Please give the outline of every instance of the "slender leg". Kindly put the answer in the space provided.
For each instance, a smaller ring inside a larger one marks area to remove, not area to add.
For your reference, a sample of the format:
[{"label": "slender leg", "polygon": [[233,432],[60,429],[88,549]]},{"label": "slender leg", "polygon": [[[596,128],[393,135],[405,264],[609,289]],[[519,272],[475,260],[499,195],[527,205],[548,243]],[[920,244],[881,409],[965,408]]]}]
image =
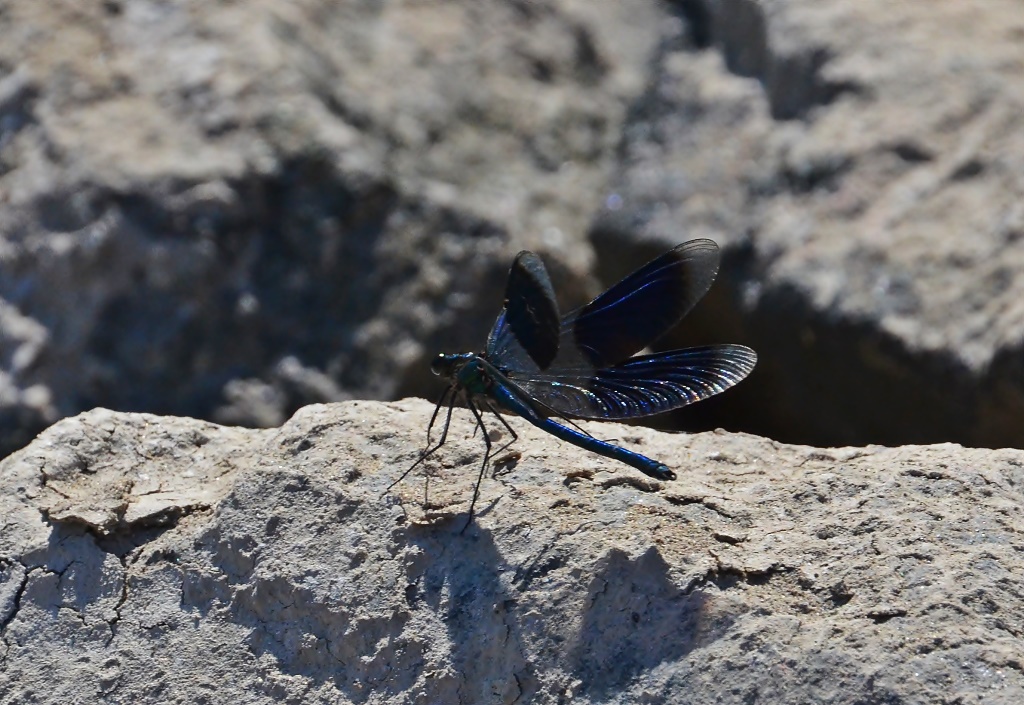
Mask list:
[{"label": "slender leg", "polygon": [[[437,418],[440,409],[444,403],[448,394],[452,393],[454,399],[454,386],[449,386],[443,391],[436,404],[427,429],[427,441],[426,445],[430,447],[430,434],[433,426]],[[449,406],[449,419],[450,421],[451,408]]]},{"label": "slender leg", "polygon": [[[389,485],[385,492],[385,494],[402,481],[417,467],[425,460],[443,446],[446,440],[453,412],[455,402],[458,395],[457,392],[452,392],[449,400],[446,418],[440,439],[438,443],[424,451],[416,462],[405,471],[399,478]],[[429,441],[430,429],[433,425],[437,417],[445,397],[452,388],[449,388],[442,396],[438,402],[428,428],[428,445]]]},{"label": "slender leg", "polygon": [[[452,411],[452,406],[457,396],[454,386],[450,385],[443,391],[436,404],[427,429],[427,441],[426,446],[430,447],[430,434],[441,407],[444,403],[447,395],[452,395],[445,424],[444,434],[446,434],[451,419]],[[430,476],[428,472],[424,477],[424,494],[422,502],[423,507],[429,506],[429,484]],[[443,437],[441,443],[430,452],[435,452],[444,442]],[[420,459],[421,462],[426,456]],[[409,471],[405,473],[407,475]]]},{"label": "slender leg", "polygon": [[508,423],[489,399],[485,399],[485,402],[489,411],[493,414],[512,436],[513,441],[518,440],[518,436],[512,427]]},{"label": "slender leg", "polygon": [[483,457],[474,490],[466,523],[463,527],[460,533],[464,533],[471,523],[474,515],[474,510],[485,470],[492,451],[492,442],[489,437],[482,419],[482,415],[475,405],[471,396],[467,393],[467,404],[474,416],[479,427],[482,431],[483,438],[485,443],[485,453]]},{"label": "slender leg", "polygon": [[534,400],[534,404],[546,411],[549,418],[553,417],[558,418],[567,424],[573,427],[582,434],[586,436],[593,437],[592,434],[577,424],[571,419],[559,413],[558,412],[542,402]]},{"label": "slender leg", "polygon": [[560,419],[573,427],[577,430],[584,435],[593,438],[595,437],[591,433],[580,426],[570,419],[560,415]]},{"label": "slender leg", "polygon": [[496,457],[518,440],[518,435],[504,418],[498,411],[489,399],[485,399],[485,402],[488,409],[500,422],[504,426],[511,436],[511,439],[493,453]]}]

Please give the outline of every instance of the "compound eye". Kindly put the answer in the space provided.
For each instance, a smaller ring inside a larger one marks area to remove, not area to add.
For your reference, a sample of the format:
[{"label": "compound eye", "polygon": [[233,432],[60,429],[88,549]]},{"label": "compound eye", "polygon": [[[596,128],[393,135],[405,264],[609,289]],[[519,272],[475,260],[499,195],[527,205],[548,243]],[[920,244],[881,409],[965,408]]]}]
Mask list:
[{"label": "compound eye", "polygon": [[430,368],[432,373],[439,376],[444,375],[450,368],[451,364],[444,354],[439,354],[431,363]]}]

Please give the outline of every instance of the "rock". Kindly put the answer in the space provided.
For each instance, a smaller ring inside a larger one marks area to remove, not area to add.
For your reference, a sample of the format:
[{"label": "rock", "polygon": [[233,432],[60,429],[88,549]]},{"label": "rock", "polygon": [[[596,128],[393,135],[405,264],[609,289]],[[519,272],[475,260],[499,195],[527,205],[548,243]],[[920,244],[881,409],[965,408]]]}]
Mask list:
[{"label": "rock", "polygon": [[719,0],[515,3],[472,0],[410,3],[124,2],[73,5],[8,0],[0,42],[0,455],[21,446],[55,419],[98,406],[262,426],[278,425],[305,403],[436,394],[426,363],[436,352],[480,349],[500,304],[504,275],[515,251],[528,247],[544,255],[566,307],[576,305],[648,258],[690,237],[713,237],[726,252],[718,285],[668,346],[728,341],[752,345],[762,360],[749,383],[666,423],[691,430],[723,426],[814,445],[956,441],[970,445],[1019,445],[1024,409],[1023,208],[1021,204],[1024,21],[1012,0],[886,4],[830,0]]},{"label": "rock", "polygon": [[351,403],[306,407],[280,429],[247,430],[192,420],[98,410],[62,421],[0,465],[0,702],[304,702],[685,702],[698,703],[1019,702],[1024,697],[1021,490],[1024,485],[1024,451],[968,449],[955,445],[815,449],[725,431],[673,436],[642,428],[592,424],[588,428],[675,466],[679,480],[659,484],[617,463],[582,452],[511,418],[520,440],[496,478],[484,477],[475,521],[462,533],[483,446],[464,411],[455,415],[448,444],[429,461],[428,506],[420,474],[387,489],[417,457],[432,408],[420,400]]},{"label": "rock", "polygon": [[[422,373],[439,347],[479,345],[498,309],[503,278],[513,253],[527,246],[557,255],[567,288],[583,296],[593,252],[582,241],[621,130],[627,98],[641,90],[659,11],[644,0],[627,0],[600,10],[568,0],[545,5],[467,2],[358,4],[313,2],[282,5],[250,0],[230,4],[107,2],[84,8],[12,0],[0,29],[0,227],[0,373],[0,454],[19,447],[56,418],[99,406],[276,426],[305,403],[432,392]],[[288,360],[329,380],[312,384],[288,382],[279,372]],[[8,311],[39,329],[25,337],[7,325]]]},{"label": "rock", "polygon": [[[759,368],[728,402],[732,425],[781,439],[824,445],[957,441],[968,445],[1019,446],[1024,410],[1024,253],[1019,243],[1024,232],[1024,129],[1024,19],[1013,3],[996,2],[977,9],[952,0],[894,7],[873,3],[720,0],[679,5],[690,21],[660,47],[647,93],[633,106],[607,207],[593,229],[597,251],[610,253],[604,266],[610,279],[628,270],[633,262],[686,236],[714,237],[729,250],[710,302],[696,310],[684,341],[737,337],[759,352]],[[640,233],[646,252],[632,256]]]}]

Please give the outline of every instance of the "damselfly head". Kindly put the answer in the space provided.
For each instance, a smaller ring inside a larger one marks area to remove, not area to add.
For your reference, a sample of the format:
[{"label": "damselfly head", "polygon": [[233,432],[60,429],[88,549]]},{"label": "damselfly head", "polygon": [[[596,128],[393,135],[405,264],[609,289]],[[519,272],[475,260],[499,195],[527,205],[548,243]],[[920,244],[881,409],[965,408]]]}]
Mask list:
[{"label": "damselfly head", "polygon": [[466,360],[466,356],[459,354],[445,354],[441,353],[431,363],[430,368],[433,374],[446,378],[453,377]]}]

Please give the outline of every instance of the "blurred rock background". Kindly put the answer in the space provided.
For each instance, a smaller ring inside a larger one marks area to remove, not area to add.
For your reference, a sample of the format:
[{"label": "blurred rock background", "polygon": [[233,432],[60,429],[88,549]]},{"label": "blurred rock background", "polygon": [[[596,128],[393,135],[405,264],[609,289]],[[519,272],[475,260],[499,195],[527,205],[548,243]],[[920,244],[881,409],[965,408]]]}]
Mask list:
[{"label": "blurred rock background", "polygon": [[1017,0],[933,0],[927,3],[823,0],[397,1],[0,0],[0,451],[8,454],[58,418],[94,407],[194,416],[240,425],[277,426],[303,404],[357,397],[387,399],[438,392],[426,364],[436,352],[479,349],[496,314],[510,257],[525,247],[543,254],[567,306],[576,304],[659,252],[692,237],[712,237],[725,249],[719,283],[665,347],[712,342],[744,342],[759,351],[759,368],[740,388],[665,421],[679,428],[727,427],[813,445],[955,441],[968,445],[1021,446],[1024,415],[1024,15]]}]

